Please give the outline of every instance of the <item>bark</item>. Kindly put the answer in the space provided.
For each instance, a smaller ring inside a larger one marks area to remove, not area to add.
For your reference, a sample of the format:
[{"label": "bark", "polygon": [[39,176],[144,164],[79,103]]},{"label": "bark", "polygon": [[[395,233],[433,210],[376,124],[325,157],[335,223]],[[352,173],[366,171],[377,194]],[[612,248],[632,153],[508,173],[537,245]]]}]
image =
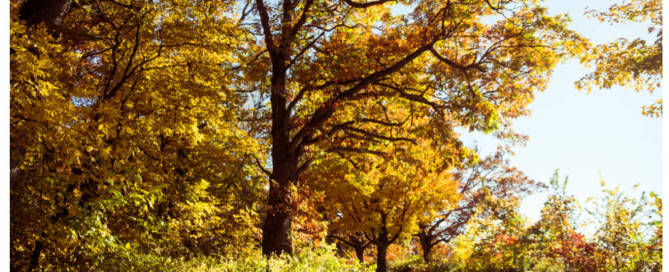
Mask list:
[{"label": "bark", "polygon": [[337,252],[337,256],[341,258],[347,257],[346,256],[346,251],[345,244],[341,243],[336,243]]},{"label": "bark", "polygon": [[290,238],[292,219],[290,212],[291,208],[289,186],[297,180],[299,173],[297,172],[298,168],[299,155],[290,146],[289,127],[290,113],[286,108],[287,101],[283,95],[286,89],[286,75],[285,60],[280,56],[277,60],[273,60],[273,75],[271,79],[271,85],[272,93],[270,97],[272,110],[272,148],[271,152],[273,168],[271,175],[267,216],[263,225],[263,236],[262,247],[263,253],[267,256],[274,254],[279,255],[285,253],[292,254],[292,242]]},{"label": "bark", "polygon": [[389,243],[385,243],[381,242],[377,244],[377,267],[376,271],[379,272],[387,272],[387,249],[389,245]]},{"label": "bark", "polygon": [[[270,178],[270,185],[267,217],[263,225],[263,235],[262,248],[264,256],[279,255],[285,253],[292,254],[292,243],[290,236],[292,222],[289,186],[297,181],[298,177],[299,148],[291,146],[290,133],[290,126],[291,112],[287,108],[286,90],[288,53],[284,48],[275,46],[271,29],[267,9],[262,0],[256,0],[256,6],[260,16],[266,43],[272,64],[271,90],[270,101],[272,113],[272,127],[271,131],[272,141],[272,148],[271,152],[273,169]],[[284,16],[288,15],[289,7],[284,5]]]},{"label": "bark", "polygon": [[285,196],[288,192],[284,185],[283,188],[273,184],[270,187],[270,192],[267,216],[263,225],[263,233],[262,248],[263,254],[267,256],[272,255],[279,255],[285,253],[292,254],[292,242],[290,238],[290,232],[292,223],[291,216],[287,207],[287,197]]},{"label": "bark", "polygon": [[418,234],[419,240],[421,245],[422,251],[423,256],[425,263],[430,263],[431,258],[431,254],[433,246],[433,236],[429,235],[426,231],[426,230],[422,229]]},{"label": "bark", "polygon": [[431,256],[433,245],[430,243],[426,243],[428,244],[422,244],[423,254],[423,256],[425,263],[430,263],[431,261]]},{"label": "bark", "polygon": [[355,247],[356,256],[360,263],[364,263],[364,253],[365,247]]},{"label": "bark", "polygon": [[262,245],[263,253],[267,256],[274,254],[279,255],[285,253],[292,254],[292,242],[290,235],[292,221],[292,217],[290,213],[291,208],[289,187],[290,183],[295,181],[297,165],[297,156],[284,157],[281,151],[273,152],[273,162],[274,166],[271,178],[267,216],[263,226],[263,238]]}]

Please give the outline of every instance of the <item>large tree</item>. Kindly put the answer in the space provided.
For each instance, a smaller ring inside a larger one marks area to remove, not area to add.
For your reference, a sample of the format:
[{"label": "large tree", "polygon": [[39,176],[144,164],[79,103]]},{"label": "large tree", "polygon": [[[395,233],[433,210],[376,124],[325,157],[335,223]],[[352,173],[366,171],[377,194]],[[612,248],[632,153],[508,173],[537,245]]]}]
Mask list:
[{"label": "large tree", "polygon": [[[534,92],[544,88],[551,70],[561,57],[580,43],[579,37],[565,28],[566,18],[548,16],[546,10],[532,1],[421,1],[287,0],[275,2],[256,0],[239,5],[241,25],[246,26],[247,34],[239,37],[247,43],[243,51],[238,52],[239,61],[229,64],[237,69],[239,78],[233,84],[256,100],[254,120],[264,124],[271,144],[270,159],[268,211],[264,222],[262,247],[265,254],[292,252],[290,188],[310,166],[313,150],[325,150],[346,153],[368,153],[372,151],[356,147],[356,143],[373,141],[380,142],[401,141],[388,128],[406,130],[403,120],[392,119],[393,114],[370,117],[364,114],[351,114],[363,103],[376,103],[382,108],[392,104],[401,105],[403,111],[416,112],[435,120],[435,130],[449,131],[451,127],[462,126],[471,130],[492,131],[509,123],[510,119],[527,113],[525,106],[532,100]],[[375,130],[366,129],[371,123]],[[414,137],[409,133],[407,141]]]}]

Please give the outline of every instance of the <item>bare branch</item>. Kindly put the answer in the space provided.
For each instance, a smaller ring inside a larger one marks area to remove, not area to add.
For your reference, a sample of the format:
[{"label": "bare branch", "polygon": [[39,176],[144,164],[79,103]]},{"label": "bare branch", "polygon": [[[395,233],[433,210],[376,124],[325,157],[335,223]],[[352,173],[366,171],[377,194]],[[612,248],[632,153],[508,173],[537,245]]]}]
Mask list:
[{"label": "bare branch", "polygon": [[324,36],[325,32],[322,32],[320,35],[315,38],[308,44],[295,55],[296,56],[292,58],[287,66],[287,68],[289,68],[305,53],[314,46],[317,41]]},{"label": "bare branch", "polygon": [[307,159],[306,161],[295,170],[295,174],[298,175],[308,168],[311,165],[312,159]]},{"label": "bare branch", "polygon": [[291,112],[293,108],[297,105],[297,102],[301,100],[304,95],[309,89],[306,85],[305,87],[301,88],[297,95],[293,98],[289,104],[286,109],[287,112]]},{"label": "bare branch", "polygon": [[238,24],[241,24],[245,19],[248,15],[249,14],[251,13],[253,9],[249,9],[249,7],[251,3],[251,1],[247,1],[244,7],[241,12],[242,14],[239,20],[238,19]]}]

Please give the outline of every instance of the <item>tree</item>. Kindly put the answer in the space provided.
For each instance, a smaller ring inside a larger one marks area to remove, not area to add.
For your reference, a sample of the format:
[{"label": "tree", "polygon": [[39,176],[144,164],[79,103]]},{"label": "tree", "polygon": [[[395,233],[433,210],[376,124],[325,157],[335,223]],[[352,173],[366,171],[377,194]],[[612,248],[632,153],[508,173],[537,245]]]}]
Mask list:
[{"label": "tree", "polygon": [[644,192],[639,198],[629,197],[617,187],[612,189],[607,188],[604,180],[600,178],[600,183],[603,188],[603,195],[588,200],[594,205],[588,211],[595,219],[598,226],[595,235],[596,242],[598,246],[597,257],[602,271],[660,271],[662,266],[662,257],[657,244],[660,236],[657,232],[657,221],[661,222],[661,201],[655,194],[651,194],[653,201],[651,202]]},{"label": "tree", "polygon": [[510,166],[508,160],[504,158],[505,151],[500,149],[493,155],[487,157],[480,161],[471,158],[459,168],[455,175],[455,179],[459,181],[458,193],[462,196],[457,205],[451,209],[446,209],[440,212],[436,220],[421,223],[417,234],[421,246],[423,257],[426,263],[430,262],[432,248],[440,243],[448,243],[454,238],[464,233],[466,227],[488,194],[496,198],[503,199],[510,197],[519,198],[535,189],[541,188],[543,184],[532,181],[519,170]]},{"label": "tree", "polygon": [[[12,165],[17,172],[11,183],[11,257],[13,270],[97,270],[113,267],[123,270],[123,262],[146,253],[160,257],[225,251],[229,245],[250,243],[256,234],[253,227],[260,186],[257,170],[247,152],[254,153],[260,147],[237,122],[245,111],[239,95],[220,86],[230,80],[230,70],[219,64],[231,58],[235,21],[223,15],[233,7],[224,1],[134,1],[129,4],[113,1],[82,1],[61,18],[59,35],[55,35],[40,23],[29,26],[19,18],[21,3],[13,0],[11,16],[10,132]],[[87,35],[71,36],[67,33],[83,33]]]},{"label": "tree", "polygon": [[540,246],[536,249],[540,252],[543,265],[555,267],[569,271],[596,271],[598,266],[595,256],[597,248],[595,243],[586,241],[584,235],[576,231],[576,218],[579,207],[577,199],[572,195],[567,195],[566,190],[568,182],[568,176],[561,182],[557,169],[550,181],[550,194],[541,211],[541,218],[531,228],[536,241]]},{"label": "tree", "polygon": [[339,230],[334,228],[329,230],[331,233],[329,237],[336,240],[340,244],[342,244],[350,247],[354,250],[356,257],[360,263],[365,263],[365,250],[373,244],[365,238],[362,233],[358,232],[350,233],[346,233],[345,230]]},{"label": "tree", "polygon": [[[603,22],[615,23],[636,22],[647,22],[651,25],[648,29],[649,34],[654,34],[657,39],[651,44],[641,38],[630,40],[622,38],[610,43],[598,45],[590,50],[584,52],[581,56],[581,62],[590,65],[594,65],[595,70],[582,78],[576,83],[577,88],[582,89],[587,88],[589,93],[592,85],[608,89],[615,85],[629,87],[636,91],[646,90],[651,93],[660,87],[662,76],[662,0],[628,0],[610,7],[607,11],[599,12],[591,10],[587,12],[592,16]],[[652,117],[662,116],[662,98],[654,103],[643,107],[643,114]]]},{"label": "tree", "polygon": [[520,204],[520,199],[513,197],[499,199],[487,194],[484,202],[477,209],[477,215],[467,227],[466,234],[455,239],[456,250],[462,252],[460,258],[467,271],[524,271],[532,269],[536,261],[536,243],[533,239],[532,234],[526,224],[527,220],[518,211]]},{"label": "tree", "polygon": [[[437,209],[450,205],[457,200],[456,183],[450,176],[449,170],[453,161],[454,145],[440,147],[438,138],[425,137],[416,140],[416,145],[400,142],[386,146],[376,146],[369,148],[371,151],[394,155],[385,157],[372,154],[360,155],[348,155],[341,153],[326,153],[314,163],[318,166],[307,172],[304,178],[310,181],[310,186],[324,192],[323,207],[325,217],[331,219],[330,226],[333,236],[343,241],[362,236],[377,248],[377,271],[387,271],[387,248],[392,244],[415,231],[418,222],[433,217]],[[417,122],[419,126],[429,128],[429,122]],[[364,249],[364,243],[358,247]],[[355,247],[356,243],[348,243]]]},{"label": "tree", "polygon": [[[326,143],[378,141],[387,143],[395,138],[383,128],[404,127],[401,120],[381,118],[372,119],[360,114],[355,120],[346,116],[362,104],[378,103],[381,108],[391,104],[403,105],[402,110],[415,111],[419,108],[445,128],[458,125],[472,130],[492,131],[516,117],[527,113],[525,107],[532,99],[534,91],[542,90],[553,66],[570,50],[577,49],[581,42],[579,37],[565,28],[565,17],[548,17],[545,9],[529,1],[504,1],[493,3],[487,0],[466,2],[454,1],[321,1],[311,0],[297,1],[285,0],[272,4],[262,0],[246,2],[240,16],[247,30],[245,51],[238,51],[240,60],[237,87],[256,99],[261,123],[269,129],[267,138],[271,139],[268,210],[263,227],[263,253],[270,254],[292,252],[290,198],[290,189],[310,166],[318,142],[326,150],[345,152],[366,152],[350,146],[333,146]],[[394,14],[392,7],[396,5],[410,11],[405,14]],[[363,128],[373,123],[381,129],[369,131]],[[489,24],[487,18],[500,18],[497,22]]]}]

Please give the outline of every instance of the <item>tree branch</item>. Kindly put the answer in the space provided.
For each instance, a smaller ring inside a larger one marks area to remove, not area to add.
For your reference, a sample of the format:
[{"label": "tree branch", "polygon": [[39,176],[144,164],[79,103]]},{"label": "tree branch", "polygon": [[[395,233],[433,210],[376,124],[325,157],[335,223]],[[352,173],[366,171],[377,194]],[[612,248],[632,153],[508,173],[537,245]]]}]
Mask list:
[{"label": "tree branch", "polygon": [[300,17],[293,27],[291,29],[287,43],[290,43],[296,36],[299,30],[305,23],[307,19],[307,14],[314,1],[312,0],[306,0],[302,13]]},{"label": "tree branch", "polygon": [[336,107],[336,103],[347,99],[356,94],[381,78],[392,74],[398,71],[425,52],[431,49],[440,36],[437,36],[427,44],[417,49],[393,65],[385,69],[373,73],[363,79],[352,87],[325,102],[321,106],[312,116],[310,120],[299,130],[293,138],[290,144],[290,148],[295,148],[301,141],[304,137],[323,124],[332,116]]},{"label": "tree branch", "polygon": [[486,69],[475,62],[465,66],[456,63],[440,55],[434,48],[435,47],[430,47],[430,52],[439,60],[454,68],[455,68],[464,72],[472,68],[479,70],[481,72],[486,72]]},{"label": "tree branch", "polygon": [[334,147],[327,149],[326,152],[347,152],[364,153],[376,155],[382,157],[383,157],[388,154],[384,152],[383,152],[360,148],[346,147]]},{"label": "tree branch", "polygon": [[384,4],[388,2],[395,1],[393,0],[380,0],[363,3],[354,2],[350,0],[343,0],[344,2],[353,7],[358,8],[367,8],[372,6]]},{"label": "tree branch", "polygon": [[276,48],[273,42],[273,35],[271,31],[271,27],[269,21],[270,21],[267,9],[264,4],[263,0],[256,0],[256,6],[260,17],[264,35],[266,45],[270,54],[273,55],[277,53]]},{"label": "tree branch", "polygon": [[252,156],[254,159],[257,165],[261,170],[262,171],[269,176],[271,176],[272,173],[264,168],[260,163],[257,157],[253,154],[252,155]]},{"label": "tree branch", "polygon": [[343,130],[353,131],[372,138],[390,141],[403,141],[410,142],[414,144],[416,144],[417,143],[415,139],[408,138],[404,137],[394,137],[386,136],[366,131],[362,129],[354,128],[349,126],[345,126],[344,125]]}]

